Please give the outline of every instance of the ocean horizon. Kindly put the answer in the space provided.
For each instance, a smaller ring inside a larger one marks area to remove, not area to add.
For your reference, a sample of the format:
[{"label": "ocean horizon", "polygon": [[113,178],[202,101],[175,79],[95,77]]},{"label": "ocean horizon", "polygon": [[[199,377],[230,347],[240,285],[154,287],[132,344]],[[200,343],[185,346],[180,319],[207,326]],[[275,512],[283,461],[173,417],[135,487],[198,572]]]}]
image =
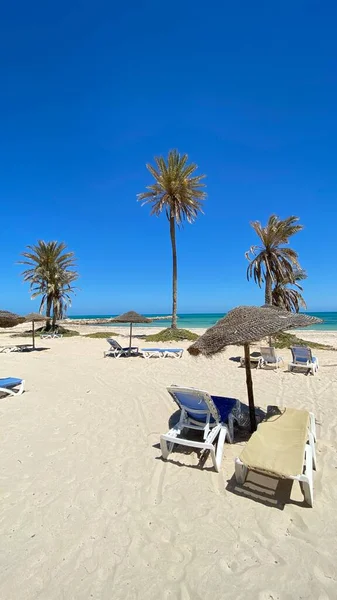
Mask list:
[{"label": "ocean horizon", "polygon": [[[178,315],[178,324],[179,328],[189,329],[202,328],[208,328],[215,324],[218,320],[224,317],[226,313],[182,313]],[[304,312],[308,315],[317,317],[323,320],[323,323],[310,326],[310,330],[327,331],[337,331],[337,312],[330,312]],[[169,327],[171,324],[171,319],[162,319],[164,320],[154,321],[151,323],[139,324],[135,324],[134,327]],[[67,318],[72,319],[86,319],[88,320],[102,318],[109,318],[118,316],[113,314],[106,314],[96,315],[72,315]],[[144,316],[151,317],[164,317],[168,314],[154,313],[149,314],[144,313]],[[123,324],[118,324],[108,323],[101,326],[110,327],[123,326]],[[124,325],[128,328],[128,323]]]}]

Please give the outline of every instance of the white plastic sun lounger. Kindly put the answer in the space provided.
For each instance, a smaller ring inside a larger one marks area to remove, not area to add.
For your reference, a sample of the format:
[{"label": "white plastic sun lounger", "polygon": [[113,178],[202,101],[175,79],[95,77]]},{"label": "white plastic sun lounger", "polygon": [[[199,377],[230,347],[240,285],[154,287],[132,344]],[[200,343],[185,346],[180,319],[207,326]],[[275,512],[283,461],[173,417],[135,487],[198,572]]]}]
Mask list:
[{"label": "white plastic sun lounger", "polygon": [[40,339],[59,339],[63,337],[63,335],[55,332],[51,332],[49,333],[45,333],[40,335]]},{"label": "white plastic sun lounger", "polygon": [[175,358],[181,358],[184,350],[180,348],[142,348],[140,351],[140,355],[147,359],[155,357],[158,358],[166,358],[169,356]]},{"label": "white plastic sun lounger", "polygon": [[316,469],[316,453],[315,449],[316,433],[314,415],[308,411],[286,408],[281,414],[273,416],[260,424],[249,440],[239,458],[235,459],[235,475],[238,483],[244,484],[249,469],[272,477],[295,480],[301,482],[305,500],[309,505],[313,507],[313,469]]},{"label": "white plastic sun lounger", "polygon": [[8,377],[10,378],[0,378],[0,392],[13,396],[22,394],[24,390],[25,380],[14,378]]},{"label": "white plastic sun lounger", "polygon": [[292,357],[292,362],[288,366],[288,370],[292,371],[293,368],[298,368],[303,369],[315,375],[315,374],[319,367],[318,360],[315,356],[313,356],[310,347],[293,346],[295,347],[291,347]]},{"label": "white plastic sun lounger", "polygon": [[[163,459],[167,459],[175,444],[201,449],[204,452],[209,450],[214,468],[218,472],[220,468],[223,454],[224,444],[226,438],[231,444],[234,436],[232,409],[241,405],[237,399],[212,396],[206,392],[195,388],[184,388],[176,386],[170,386],[167,390],[181,411],[178,423],[165,434],[160,435],[160,442]],[[185,429],[190,429],[202,432],[203,440],[197,441],[180,437]]]},{"label": "white plastic sun lounger", "polygon": [[270,366],[274,367],[275,369],[279,368],[283,362],[284,362],[282,357],[277,355],[276,356],[276,351],[274,347],[266,346],[268,347],[260,347],[261,359],[259,366],[261,368],[265,366],[269,367]]},{"label": "white plastic sun lounger", "polygon": [[107,342],[110,344],[110,349],[104,352],[104,357],[109,356],[111,356],[115,358],[119,358],[123,356],[137,356],[139,352],[138,347],[124,348],[115,340],[111,338],[107,338]]}]

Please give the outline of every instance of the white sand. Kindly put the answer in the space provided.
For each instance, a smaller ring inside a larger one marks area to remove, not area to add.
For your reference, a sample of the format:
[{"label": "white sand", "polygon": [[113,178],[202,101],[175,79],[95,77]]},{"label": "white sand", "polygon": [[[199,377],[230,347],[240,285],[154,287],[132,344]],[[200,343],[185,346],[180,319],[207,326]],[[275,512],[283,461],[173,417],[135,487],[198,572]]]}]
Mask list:
[{"label": "white sand", "polygon": [[[304,503],[299,486],[264,478],[268,503],[249,479],[242,490],[234,481],[234,457],[240,454],[244,442],[226,445],[221,473],[214,473],[209,457],[201,469],[196,453],[173,452],[172,461],[162,462],[158,444],[160,433],[167,431],[169,419],[176,410],[165,388],[172,383],[203,388],[215,394],[231,396],[246,402],[245,373],[230,357],[242,355],[242,349],[233,347],[212,359],[194,358],[185,353],[182,359],[148,360],[133,358],[117,360],[103,357],[106,341],[81,338],[38,341],[50,350],[40,352],[0,354],[1,375],[26,378],[26,391],[22,396],[0,398],[1,430],[1,483],[0,600],[115,600],[156,599],[203,600],[234,599],[283,600],[305,598],[324,600],[336,598],[337,480],[336,430],[337,422],[337,352],[316,351],[321,367],[316,377],[272,371],[253,370],[256,404],[302,407],[314,411],[318,424],[318,471],[314,474],[315,504],[311,510]],[[26,342],[1,334],[0,343]],[[308,336],[328,340],[328,335],[304,333]],[[289,351],[280,351],[287,362]]]}]

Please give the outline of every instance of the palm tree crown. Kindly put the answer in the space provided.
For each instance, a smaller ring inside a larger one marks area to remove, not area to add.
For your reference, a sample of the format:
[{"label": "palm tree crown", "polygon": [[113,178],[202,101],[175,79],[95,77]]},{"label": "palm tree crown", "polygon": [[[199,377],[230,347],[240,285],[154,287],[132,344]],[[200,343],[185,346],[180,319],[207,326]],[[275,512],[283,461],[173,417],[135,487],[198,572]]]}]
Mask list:
[{"label": "palm tree crown", "polygon": [[149,164],[145,165],[156,182],[146,187],[147,191],[138,195],[137,199],[144,204],[150,203],[152,207],[150,214],[158,216],[164,211],[169,221],[172,250],[173,266],[173,297],[172,320],[172,328],[176,328],[177,310],[177,264],[175,230],[175,225],[180,225],[185,220],[190,223],[195,220],[199,212],[202,212],[202,202],[206,199],[205,184],[201,183],[205,175],[193,176],[197,168],[196,163],[187,164],[188,154],[180,155],[177,150],[169,151],[167,161],[162,157],[155,157],[156,168]]},{"label": "palm tree crown", "polygon": [[202,188],[206,185],[200,182],[206,175],[191,176],[197,168],[197,165],[192,163],[187,165],[188,157],[187,153],[181,156],[177,150],[169,151],[167,163],[163,157],[155,157],[156,168],[149,164],[146,167],[155,179],[155,183],[145,188],[149,191],[139,194],[137,199],[145,204],[152,203],[152,207],[151,214],[157,216],[164,210],[168,218],[173,216],[178,226],[185,219],[191,224],[197,216],[198,212],[202,212],[202,201],[206,199],[206,193]]},{"label": "palm tree crown", "polygon": [[272,290],[272,301],[273,305],[278,306],[287,310],[290,312],[299,312],[300,308],[306,308],[307,306],[305,301],[301,293],[304,290],[298,282],[307,278],[307,273],[303,270],[294,270],[292,278],[285,279],[277,283]]},{"label": "palm tree crown", "polygon": [[289,238],[304,228],[302,225],[297,224],[299,217],[291,216],[283,220],[279,219],[276,215],[271,215],[266,226],[262,227],[261,223],[258,221],[251,222],[251,225],[262,242],[261,246],[253,245],[245,255],[250,262],[247,271],[247,278],[249,279],[253,277],[255,282],[260,286],[264,281],[265,285],[265,304],[272,304],[272,285],[285,280],[293,280],[293,269],[300,269],[297,252],[289,247],[285,247],[289,242]]},{"label": "palm tree crown", "polygon": [[53,309],[53,327],[57,319],[63,318],[66,313],[67,308],[71,305],[71,295],[75,289],[71,284],[78,279],[78,274],[75,270],[71,270],[76,264],[74,252],[65,252],[67,247],[65,243],[51,242],[45,242],[40,240],[36,245],[31,245],[27,246],[27,251],[21,253],[25,260],[18,262],[29,267],[22,274],[24,281],[29,282],[32,295],[32,299],[42,295],[40,306],[40,313],[46,308],[46,316],[49,318]]}]

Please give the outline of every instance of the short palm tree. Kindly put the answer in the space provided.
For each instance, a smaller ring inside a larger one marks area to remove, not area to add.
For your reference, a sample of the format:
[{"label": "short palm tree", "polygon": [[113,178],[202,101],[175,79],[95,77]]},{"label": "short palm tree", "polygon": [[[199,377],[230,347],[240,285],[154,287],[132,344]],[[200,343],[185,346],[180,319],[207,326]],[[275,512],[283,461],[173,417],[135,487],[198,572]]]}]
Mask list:
[{"label": "short palm tree", "polygon": [[302,270],[295,270],[291,279],[286,279],[277,283],[272,290],[272,301],[273,305],[278,306],[287,310],[290,312],[299,312],[300,308],[307,308],[306,303],[301,293],[304,290],[298,282],[307,278],[306,272]]},{"label": "short palm tree", "polygon": [[176,239],[176,225],[180,226],[184,220],[191,223],[195,220],[199,212],[202,212],[202,203],[206,198],[206,192],[202,189],[206,186],[201,182],[206,175],[192,176],[198,167],[195,163],[187,164],[188,154],[180,155],[177,150],[169,151],[167,161],[162,157],[155,157],[156,168],[147,163],[147,168],[155,180],[153,184],[146,187],[147,191],[138,195],[138,200],[146,204],[152,204],[152,209],[150,214],[158,216],[164,211],[169,221],[173,263],[172,284],[173,299],[172,304],[172,328],[177,329],[177,262]]},{"label": "short palm tree", "polygon": [[265,283],[265,304],[272,304],[272,286],[280,282],[287,280],[292,280],[294,269],[300,270],[300,267],[296,251],[288,247],[289,239],[296,233],[303,229],[302,225],[297,224],[299,217],[291,216],[283,220],[279,219],[276,215],[271,215],[266,226],[262,227],[261,223],[258,221],[251,222],[251,225],[262,242],[261,246],[253,245],[245,255],[250,262],[247,271],[247,278],[249,279],[253,277],[255,282],[261,287],[262,283]]},{"label": "short palm tree", "polygon": [[41,296],[40,311],[46,310],[46,317],[50,317],[52,312],[52,327],[55,328],[56,320],[64,317],[67,309],[71,304],[71,295],[75,290],[72,284],[78,279],[78,273],[72,269],[76,264],[74,252],[65,252],[67,247],[65,243],[51,242],[46,242],[39,240],[37,245],[27,246],[27,250],[21,254],[26,259],[18,262],[29,267],[22,273],[24,281],[30,282],[30,289],[32,293],[32,299]]}]

